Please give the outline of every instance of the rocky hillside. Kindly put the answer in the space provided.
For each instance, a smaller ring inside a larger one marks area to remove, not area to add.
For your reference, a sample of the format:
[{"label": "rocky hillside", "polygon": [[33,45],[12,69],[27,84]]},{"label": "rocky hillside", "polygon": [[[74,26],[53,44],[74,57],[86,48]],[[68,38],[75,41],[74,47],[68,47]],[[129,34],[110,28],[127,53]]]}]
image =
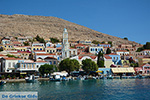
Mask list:
[{"label": "rocky hillside", "polygon": [[9,36],[31,36],[35,37],[37,34],[42,37],[47,38],[52,37],[56,37],[60,39],[62,38],[62,33],[64,28],[67,28],[69,35],[69,39],[72,40],[83,40],[88,39],[92,40],[105,41],[115,41],[114,43],[120,44],[121,43],[125,43],[136,44],[135,42],[129,41],[116,37],[99,32],[77,24],[71,22],[55,17],[36,16],[22,15],[14,14],[16,15],[2,15],[1,13],[0,18],[0,37]]}]

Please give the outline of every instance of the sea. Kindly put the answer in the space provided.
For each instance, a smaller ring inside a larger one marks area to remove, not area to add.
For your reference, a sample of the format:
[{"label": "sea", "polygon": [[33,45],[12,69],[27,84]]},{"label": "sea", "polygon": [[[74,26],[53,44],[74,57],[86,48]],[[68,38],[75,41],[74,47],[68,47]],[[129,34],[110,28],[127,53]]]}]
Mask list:
[{"label": "sea", "polygon": [[59,82],[47,81],[37,81],[34,83],[7,83],[3,85],[0,86],[0,92],[7,92],[7,91],[11,92],[15,91],[20,92],[38,92],[38,100],[150,100],[150,79],[101,79],[93,80],[95,79],[91,79],[89,80],[79,80],[63,81]]}]

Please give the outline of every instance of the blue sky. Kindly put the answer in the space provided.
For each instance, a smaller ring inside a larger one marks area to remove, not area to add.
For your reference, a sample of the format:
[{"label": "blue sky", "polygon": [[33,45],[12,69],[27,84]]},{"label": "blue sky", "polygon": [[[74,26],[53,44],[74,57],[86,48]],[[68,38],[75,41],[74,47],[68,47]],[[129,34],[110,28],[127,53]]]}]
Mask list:
[{"label": "blue sky", "polygon": [[100,32],[122,38],[127,37],[129,40],[144,44],[149,41],[150,43],[150,0],[0,0],[0,14],[5,14],[9,15],[16,14],[35,15],[48,16],[52,16],[62,18],[69,21],[77,24],[82,25]]}]

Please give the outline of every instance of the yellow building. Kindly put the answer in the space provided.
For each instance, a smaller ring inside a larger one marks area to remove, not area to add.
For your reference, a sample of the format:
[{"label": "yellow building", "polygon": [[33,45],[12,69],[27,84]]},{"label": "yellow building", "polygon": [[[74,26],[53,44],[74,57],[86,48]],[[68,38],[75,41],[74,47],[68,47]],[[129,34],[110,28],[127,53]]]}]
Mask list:
[{"label": "yellow building", "polygon": [[25,46],[14,46],[14,50],[19,51],[27,51],[27,47]]},{"label": "yellow building", "polygon": [[44,43],[33,43],[31,49],[32,51],[37,50],[41,50],[41,51],[45,49]]},{"label": "yellow building", "polygon": [[139,66],[143,66],[142,65],[147,63],[150,62],[150,58],[138,58],[138,60]]},{"label": "yellow building", "polygon": [[45,52],[50,53],[55,53],[57,49],[53,47],[47,47],[46,49],[45,47]]},{"label": "yellow building", "polygon": [[3,50],[10,50],[14,49],[14,46],[10,44],[7,44],[1,47],[3,47]]},{"label": "yellow building", "polygon": [[110,68],[111,65],[115,63],[113,62],[111,57],[110,56],[106,56],[105,54],[104,59],[104,64],[105,68]]}]

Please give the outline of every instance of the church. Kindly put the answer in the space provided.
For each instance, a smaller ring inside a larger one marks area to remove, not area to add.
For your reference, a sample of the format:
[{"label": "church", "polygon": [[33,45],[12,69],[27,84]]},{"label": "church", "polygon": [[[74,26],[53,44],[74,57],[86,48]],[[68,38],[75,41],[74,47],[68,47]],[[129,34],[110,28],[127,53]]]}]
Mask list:
[{"label": "church", "polygon": [[68,33],[66,28],[64,28],[63,36],[62,47],[62,59],[69,58],[77,55],[77,49],[74,48],[70,48],[70,45],[68,41]]}]

